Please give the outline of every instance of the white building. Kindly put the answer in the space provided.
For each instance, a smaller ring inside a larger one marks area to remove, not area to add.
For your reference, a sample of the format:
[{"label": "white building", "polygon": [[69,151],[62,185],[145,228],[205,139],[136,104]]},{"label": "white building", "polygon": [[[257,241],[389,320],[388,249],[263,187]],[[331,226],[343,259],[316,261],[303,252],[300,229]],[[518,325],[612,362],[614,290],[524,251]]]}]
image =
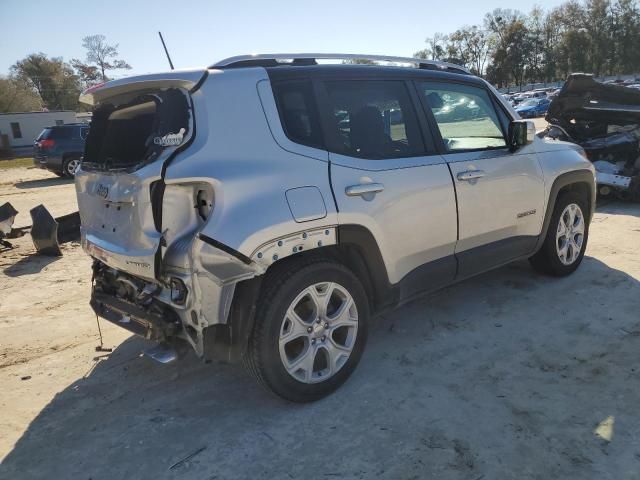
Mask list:
[{"label": "white building", "polygon": [[50,111],[48,112],[34,112],[10,113],[0,114],[0,147],[2,144],[2,136],[7,135],[10,148],[16,148],[32,146],[35,139],[45,127],[70,123],[74,123],[79,121],[76,116],[76,112],[72,111]]}]

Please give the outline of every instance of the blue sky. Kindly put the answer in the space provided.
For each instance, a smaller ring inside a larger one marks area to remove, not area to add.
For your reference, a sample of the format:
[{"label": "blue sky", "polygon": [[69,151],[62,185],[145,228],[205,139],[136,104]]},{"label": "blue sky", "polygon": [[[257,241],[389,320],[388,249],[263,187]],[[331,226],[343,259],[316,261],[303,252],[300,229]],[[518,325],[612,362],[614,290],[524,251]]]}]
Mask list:
[{"label": "blue sky", "polygon": [[[3,0],[0,22],[0,75],[7,74],[11,65],[28,54],[41,51],[51,56],[61,56],[66,60],[85,57],[81,44],[83,36],[99,33],[104,34],[110,43],[119,43],[120,56],[132,65],[131,73],[143,73],[169,69],[157,35],[158,30],[162,31],[176,68],[208,65],[228,56],[247,53],[302,52],[329,52],[368,53],[407,56],[424,47],[424,39],[437,31],[448,33],[465,24],[481,23],[485,13],[495,8],[514,8],[527,12],[537,3],[549,8],[560,4],[563,0],[547,0],[543,3],[530,0],[459,0],[443,1],[389,0],[241,1],[182,1],[157,0],[145,2],[133,0],[108,0],[103,2]],[[118,71],[113,76],[120,76],[126,72]]]}]

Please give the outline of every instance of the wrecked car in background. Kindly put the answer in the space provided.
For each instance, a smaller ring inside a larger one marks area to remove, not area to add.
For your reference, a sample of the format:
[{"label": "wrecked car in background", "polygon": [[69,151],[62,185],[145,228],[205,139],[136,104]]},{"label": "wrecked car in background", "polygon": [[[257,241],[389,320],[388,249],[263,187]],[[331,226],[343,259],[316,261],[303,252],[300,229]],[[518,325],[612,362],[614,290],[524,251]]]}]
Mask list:
[{"label": "wrecked car in background", "polygon": [[596,166],[598,190],[601,195],[615,194],[620,197],[640,201],[640,90],[632,89],[621,85],[600,83],[594,80],[592,75],[584,74],[572,74],[550,106],[546,118],[550,125],[542,135],[560,140],[567,140],[578,144],[584,149],[588,158]]}]

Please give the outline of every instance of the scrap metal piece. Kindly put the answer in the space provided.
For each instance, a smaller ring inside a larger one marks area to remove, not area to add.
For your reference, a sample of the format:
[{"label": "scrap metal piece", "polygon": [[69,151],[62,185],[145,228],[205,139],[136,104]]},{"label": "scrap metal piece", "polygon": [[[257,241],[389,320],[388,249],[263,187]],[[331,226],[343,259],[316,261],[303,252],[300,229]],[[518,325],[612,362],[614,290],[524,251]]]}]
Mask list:
[{"label": "scrap metal piece", "polygon": [[631,183],[632,179],[631,177],[627,177],[625,176],[596,171],[596,181],[599,186],[604,185],[619,188],[624,190],[628,189]]},{"label": "scrap metal piece", "polygon": [[53,256],[62,256],[59,244],[80,239],[80,220],[79,211],[69,214],[54,218],[46,208],[42,204],[30,210],[32,221],[31,234],[34,245],[39,254]]},{"label": "scrap metal piece", "polygon": [[176,350],[170,346],[165,343],[161,343],[145,351],[144,355],[160,363],[165,364],[170,363],[174,361],[178,358],[178,354]]},{"label": "scrap metal piece", "polygon": [[18,212],[9,202],[5,202],[0,208],[0,238],[7,236],[11,233],[13,224],[16,216]]},{"label": "scrap metal piece", "polygon": [[58,225],[57,239],[59,244],[74,241],[80,241],[80,226],[81,222],[79,212],[69,214],[54,218]]},{"label": "scrap metal piece", "polygon": [[33,225],[31,231],[32,240],[36,249],[39,254],[51,256],[61,256],[62,253],[59,247],[57,238],[58,228],[58,224],[48,210],[41,204],[30,210]]}]

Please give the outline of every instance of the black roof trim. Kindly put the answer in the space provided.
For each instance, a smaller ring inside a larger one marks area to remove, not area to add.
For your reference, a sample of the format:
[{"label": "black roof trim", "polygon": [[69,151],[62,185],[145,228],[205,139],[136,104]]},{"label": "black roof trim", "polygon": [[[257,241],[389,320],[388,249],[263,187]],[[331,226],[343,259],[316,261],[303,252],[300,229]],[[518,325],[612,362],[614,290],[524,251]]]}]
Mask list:
[{"label": "black roof trim", "polygon": [[360,65],[325,65],[319,65],[302,67],[298,66],[289,66],[265,67],[269,76],[273,80],[278,80],[302,78],[329,78],[334,77],[342,79],[354,78],[363,79],[407,79],[443,81],[464,82],[484,86],[484,82],[481,78],[467,74],[454,73],[438,69],[424,69],[388,66]]}]

